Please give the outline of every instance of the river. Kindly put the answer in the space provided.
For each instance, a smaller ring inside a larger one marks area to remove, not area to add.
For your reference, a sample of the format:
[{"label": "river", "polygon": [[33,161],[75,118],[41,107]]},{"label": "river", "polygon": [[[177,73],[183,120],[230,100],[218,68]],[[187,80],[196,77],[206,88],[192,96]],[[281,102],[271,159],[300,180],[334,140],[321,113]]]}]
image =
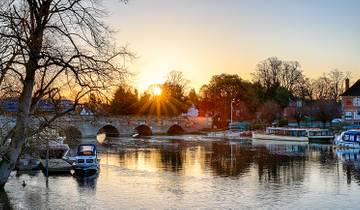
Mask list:
[{"label": "river", "polygon": [[[244,140],[232,141],[217,139],[208,139],[202,136],[192,135],[169,137],[161,136],[142,139],[120,138],[116,146],[100,148],[101,170],[98,176],[85,179],[79,179],[69,175],[50,176],[47,183],[42,172],[19,174],[13,172],[5,188],[5,192],[0,192],[0,205],[17,209],[216,209],[246,209],[250,208],[295,209],[347,209],[358,208],[358,200],[360,196],[360,150],[350,150],[338,149],[331,145],[303,144]],[[23,180],[28,184],[25,188],[21,184]]]}]

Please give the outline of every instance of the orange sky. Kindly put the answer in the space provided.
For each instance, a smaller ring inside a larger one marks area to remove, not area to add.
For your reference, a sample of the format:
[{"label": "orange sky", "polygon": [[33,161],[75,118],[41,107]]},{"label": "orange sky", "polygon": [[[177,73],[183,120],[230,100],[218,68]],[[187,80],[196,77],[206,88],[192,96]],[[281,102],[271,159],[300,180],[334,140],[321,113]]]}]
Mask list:
[{"label": "orange sky", "polygon": [[115,38],[119,45],[126,45],[137,54],[138,58],[130,65],[130,70],[136,74],[132,83],[142,91],[147,88],[150,84],[163,82],[167,73],[172,70],[183,71],[186,78],[191,80],[191,86],[197,89],[203,84],[208,82],[212,75],[223,73],[239,74],[243,79],[251,79],[250,73],[254,71],[257,63],[273,55],[285,60],[295,60],[300,62],[306,75],[310,77],[317,77],[323,73],[336,68],[342,71],[351,71],[354,78],[360,78],[360,29],[358,22],[360,15],[356,8],[360,8],[360,1],[349,1],[321,0],[313,1],[309,0],[295,1],[271,0],[272,1],[256,0],[249,1],[243,0],[226,0],[222,1],[208,0],[191,1],[187,0],[177,1],[155,0],[132,0],[126,5],[114,0],[108,0],[102,2],[109,12],[109,16],[106,21],[117,31]]}]

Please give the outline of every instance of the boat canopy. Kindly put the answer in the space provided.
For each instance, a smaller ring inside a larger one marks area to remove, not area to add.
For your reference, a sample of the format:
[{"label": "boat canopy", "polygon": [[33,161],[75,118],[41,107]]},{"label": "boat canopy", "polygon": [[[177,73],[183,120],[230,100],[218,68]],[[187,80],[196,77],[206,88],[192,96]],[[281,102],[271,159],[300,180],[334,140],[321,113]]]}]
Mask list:
[{"label": "boat canopy", "polygon": [[308,135],[311,136],[333,136],[333,132],[329,131],[331,130],[325,129],[320,129],[318,130],[308,130]]},{"label": "boat canopy", "polygon": [[348,130],[350,131],[346,131],[345,134],[352,135],[360,135],[360,130]]},{"label": "boat canopy", "polygon": [[301,137],[305,137],[307,134],[307,129],[294,128],[276,127],[268,127],[266,133],[269,134],[277,135],[288,136]]},{"label": "boat canopy", "polygon": [[282,127],[268,127],[266,131],[269,134],[279,135],[290,136],[298,137],[313,136],[333,136],[332,132],[327,129],[313,128],[300,128]]},{"label": "boat canopy", "polygon": [[78,154],[80,156],[92,156],[96,155],[96,145],[94,144],[80,144],[78,147],[77,155]]}]

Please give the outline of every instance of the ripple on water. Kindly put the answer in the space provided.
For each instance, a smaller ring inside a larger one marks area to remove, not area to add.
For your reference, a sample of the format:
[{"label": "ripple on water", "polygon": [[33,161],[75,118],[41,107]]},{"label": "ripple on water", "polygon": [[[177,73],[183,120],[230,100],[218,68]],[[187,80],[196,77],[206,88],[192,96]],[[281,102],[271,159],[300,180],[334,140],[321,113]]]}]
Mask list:
[{"label": "ripple on water", "polygon": [[[264,208],[285,209],[314,208],[318,209],[351,208],[357,207],[357,202],[360,195],[360,161],[354,158],[360,156],[355,154],[344,157],[334,147],[327,145],[299,145],[279,143],[274,144],[257,142],[253,145],[251,141],[238,141],[210,140],[202,136],[190,135],[191,136],[156,137],[140,139],[128,139],[111,148],[101,147],[101,170],[99,176],[89,179],[78,179],[72,176],[51,176],[46,187],[45,177],[41,173],[17,175],[13,172],[5,189],[7,193],[0,193],[1,203],[8,202],[16,209],[173,209],[215,209]],[[21,185],[23,179],[28,184],[24,189]]]}]

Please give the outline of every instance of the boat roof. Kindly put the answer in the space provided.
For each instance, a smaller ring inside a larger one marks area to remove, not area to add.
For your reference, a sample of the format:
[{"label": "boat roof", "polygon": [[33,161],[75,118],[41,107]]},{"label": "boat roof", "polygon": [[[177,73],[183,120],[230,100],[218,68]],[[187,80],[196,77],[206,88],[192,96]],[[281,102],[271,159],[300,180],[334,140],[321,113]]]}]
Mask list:
[{"label": "boat roof", "polygon": [[96,144],[87,143],[85,144],[79,144],[78,147],[87,146],[92,146],[96,148]]},{"label": "boat roof", "polygon": [[96,145],[94,144],[80,144],[79,146],[78,144],[77,150],[79,151],[84,147],[92,147],[93,152],[94,151],[98,150],[96,149]]},{"label": "boat roof", "polygon": [[39,148],[46,150],[46,149],[55,150],[62,150],[66,151],[71,149],[69,148],[68,144],[53,143],[49,143],[49,145],[41,145],[41,147]]},{"label": "boat roof", "polygon": [[[79,146],[78,144],[77,150],[77,154],[80,155],[84,155],[82,154],[84,151],[85,148],[85,151],[89,151],[90,148],[91,152],[91,155],[96,155],[96,150],[97,152],[96,145],[94,144],[80,144]],[[89,148],[86,148],[87,147]]]},{"label": "boat roof", "polygon": [[360,130],[349,130],[344,133],[346,134],[352,134],[353,135],[360,134]]}]

